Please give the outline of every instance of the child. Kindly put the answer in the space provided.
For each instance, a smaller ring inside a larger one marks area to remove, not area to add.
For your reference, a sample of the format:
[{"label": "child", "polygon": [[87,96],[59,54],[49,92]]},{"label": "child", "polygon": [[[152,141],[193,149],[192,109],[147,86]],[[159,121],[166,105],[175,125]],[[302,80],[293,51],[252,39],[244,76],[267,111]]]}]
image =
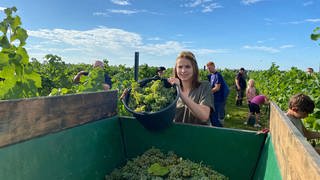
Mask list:
[{"label": "child", "polygon": [[254,96],[255,97],[257,95],[256,88],[254,86],[254,81],[255,80],[251,79],[248,81],[248,85],[246,90],[246,94],[247,102],[249,109],[248,115],[249,119],[243,123],[246,125],[249,124],[249,125],[253,125],[253,124],[255,120],[249,118],[253,118],[254,117],[250,116],[250,102]]},{"label": "child", "polygon": [[248,119],[252,118],[250,117],[255,115],[256,119],[254,126],[255,127],[261,128],[259,127],[261,127],[260,122],[260,105],[263,104],[268,104],[269,102],[267,97],[263,95],[258,95],[254,97],[250,100],[249,107],[250,111]]},{"label": "child", "polygon": [[[305,137],[309,140],[312,139],[320,138],[320,133],[308,130],[305,128],[301,120],[301,119],[305,118],[309,115],[308,114],[312,113],[315,107],[314,103],[309,96],[300,93],[291,97],[289,102],[289,106],[288,110],[286,114],[287,116],[290,120],[301,133]],[[315,148],[315,149],[320,155],[320,148]]]},{"label": "child", "polygon": [[246,90],[246,95],[248,103],[249,106],[250,102],[254,96],[255,97],[257,94],[256,89],[254,85],[254,80],[252,79],[251,78],[248,82],[248,86]]}]

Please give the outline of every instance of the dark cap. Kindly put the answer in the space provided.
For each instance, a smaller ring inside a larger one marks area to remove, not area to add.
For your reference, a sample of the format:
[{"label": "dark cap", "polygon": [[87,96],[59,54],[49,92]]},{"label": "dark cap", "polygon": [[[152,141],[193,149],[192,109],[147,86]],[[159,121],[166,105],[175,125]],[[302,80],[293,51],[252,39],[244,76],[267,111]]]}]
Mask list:
[{"label": "dark cap", "polygon": [[242,67],[239,69],[244,71],[246,70]]},{"label": "dark cap", "polygon": [[165,67],[161,66],[157,68],[157,72],[161,71],[165,71],[167,69]]}]

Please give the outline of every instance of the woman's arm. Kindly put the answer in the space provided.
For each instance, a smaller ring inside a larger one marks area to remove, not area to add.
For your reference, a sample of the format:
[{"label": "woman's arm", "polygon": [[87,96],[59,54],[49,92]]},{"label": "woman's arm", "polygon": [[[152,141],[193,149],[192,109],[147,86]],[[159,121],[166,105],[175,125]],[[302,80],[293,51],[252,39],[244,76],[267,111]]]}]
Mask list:
[{"label": "woman's arm", "polygon": [[210,114],[210,107],[205,105],[199,104],[193,101],[188,95],[189,95],[189,91],[184,90],[184,91],[181,89],[180,82],[178,78],[168,78],[168,82],[172,84],[176,84],[177,85],[180,92],[180,97],[190,110],[194,116],[204,122],[208,121]]},{"label": "woman's arm", "polygon": [[208,121],[210,114],[210,107],[208,107],[208,106],[195,103],[192,99],[188,97],[188,92],[184,92],[180,91],[180,96],[182,100],[187,106],[189,108],[193,115],[199,119],[204,122]]}]

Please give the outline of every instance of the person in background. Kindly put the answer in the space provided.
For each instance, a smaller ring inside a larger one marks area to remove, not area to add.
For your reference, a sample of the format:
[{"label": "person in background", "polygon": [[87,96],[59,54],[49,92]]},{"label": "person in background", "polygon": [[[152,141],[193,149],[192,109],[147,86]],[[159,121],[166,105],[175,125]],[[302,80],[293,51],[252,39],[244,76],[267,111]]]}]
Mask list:
[{"label": "person in background", "polygon": [[[107,73],[105,73],[105,78],[103,79],[105,79],[103,84],[103,88],[104,90],[108,90],[112,88],[112,84],[111,79]],[[73,82],[75,83],[79,83],[80,81],[81,76],[85,76],[89,75],[89,72],[85,71],[81,71],[79,72],[78,72],[76,76],[73,78]],[[102,68],[103,70],[104,66],[104,63],[101,61],[98,60],[93,63],[93,68]]]},{"label": "person in background", "polygon": [[[302,122],[302,119],[307,117],[311,112],[312,114],[315,107],[314,101],[308,96],[304,94],[300,93],[291,97],[289,101],[288,109],[286,113],[286,114],[289,119],[304,137],[308,140],[315,139],[319,139],[320,137],[320,132],[311,131],[305,128],[305,127]],[[320,154],[320,148],[315,146],[315,150]]]},{"label": "person in background", "polygon": [[258,96],[253,97],[250,102],[249,105],[250,112],[248,118],[249,119],[252,117],[250,116],[255,116],[255,122],[254,127],[260,128],[261,127],[260,122],[260,105],[265,104],[269,104],[269,101],[267,97],[263,95],[256,95]]},{"label": "person in background", "polygon": [[253,97],[257,96],[257,92],[254,84],[254,80],[252,79],[251,78],[248,82],[248,86],[246,90],[246,96],[248,103],[249,106],[250,102],[253,98]]},{"label": "person in background", "polygon": [[157,71],[157,76],[156,74],[153,78],[159,79],[163,78],[164,72],[166,69],[165,67],[161,66],[159,68],[158,66],[156,73]]},{"label": "person in background", "polygon": [[314,72],[313,68],[309,67],[310,68],[307,68],[306,72],[308,73],[306,74],[312,75]]},{"label": "person in background", "polygon": [[[248,82],[248,86],[246,90],[246,94],[247,102],[249,110],[248,117],[251,118],[253,117],[251,116],[250,115],[250,103],[253,98],[258,95],[256,89],[254,85],[254,80],[252,79],[251,78]],[[248,120],[243,123],[246,125],[251,122],[249,118]]]},{"label": "person in background", "polygon": [[228,88],[224,81],[223,76],[216,70],[215,65],[214,63],[210,61],[206,65],[208,70],[210,74],[207,77],[210,83],[211,87],[211,93],[213,94],[214,100],[214,105],[215,111],[212,113],[210,115],[211,124],[214,126],[219,127],[223,127],[225,114],[225,107],[228,94],[228,91],[225,90],[225,88]]},{"label": "person in background", "polygon": [[196,59],[193,53],[189,51],[183,51],[177,56],[175,65],[173,77],[168,78],[168,82],[173,85],[173,84],[177,85],[180,90],[180,97],[177,102],[176,112],[174,120],[175,122],[195,124],[202,125],[209,125],[210,112],[214,110],[213,106],[213,102],[212,95],[210,91],[209,83],[199,81],[199,71]]},{"label": "person in background", "polygon": [[236,98],[236,105],[238,106],[242,106],[243,102],[244,93],[246,88],[246,81],[244,76],[245,70],[244,68],[240,68],[239,72],[236,77],[235,79],[237,95]]}]

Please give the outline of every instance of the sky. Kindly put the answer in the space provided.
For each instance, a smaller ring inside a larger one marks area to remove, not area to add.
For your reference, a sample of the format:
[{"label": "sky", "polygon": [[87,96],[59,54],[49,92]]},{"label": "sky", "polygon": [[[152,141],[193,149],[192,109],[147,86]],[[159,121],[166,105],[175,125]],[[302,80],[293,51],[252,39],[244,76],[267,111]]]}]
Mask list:
[{"label": "sky", "polygon": [[110,65],[120,65],[133,66],[135,52],[139,52],[139,58],[140,64],[147,64],[151,66],[158,66],[173,67],[177,56],[180,51],[187,50],[192,51],[195,55],[200,69],[209,61],[215,62],[217,68],[237,69],[241,67],[253,70],[269,69],[273,61],[283,70],[287,70],[294,66],[304,70],[309,66],[318,71],[320,67],[320,42],[312,41],[310,35],[316,27],[320,27],[320,0],[76,0],[0,0],[0,20],[4,18],[4,8],[16,6],[18,10],[15,14],[21,17],[23,28],[27,30],[28,36],[26,48],[30,57],[36,58],[42,62],[45,55],[50,54],[59,55],[66,63],[91,63],[97,59],[108,59]]}]

